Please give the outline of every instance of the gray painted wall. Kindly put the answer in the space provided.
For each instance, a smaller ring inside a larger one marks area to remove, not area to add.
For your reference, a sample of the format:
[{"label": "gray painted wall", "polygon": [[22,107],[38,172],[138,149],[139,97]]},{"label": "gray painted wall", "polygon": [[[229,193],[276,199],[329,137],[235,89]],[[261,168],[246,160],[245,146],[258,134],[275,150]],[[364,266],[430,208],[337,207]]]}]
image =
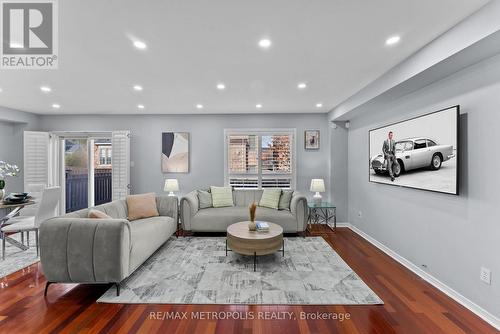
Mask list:
[{"label": "gray painted wall", "polygon": [[348,157],[348,130],[342,125],[337,125],[335,129],[332,125],[330,129],[330,147],[331,165],[330,176],[331,180],[330,187],[332,196],[332,200],[335,204],[337,208],[337,222],[348,222],[347,210],[348,206],[348,167],[347,163]]},{"label": "gray painted wall", "polygon": [[[412,94],[390,103],[378,110],[372,110],[351,121],[348,138],[348,178],[349,220],[354,225],[418,266],[427,265],[424,269],[447,285],[498,317],[500,316],[500,260],[500,223],[498,208],[500,202],[499,177],[500,156],[498,152],[500,116],[500,54],[468,68]],[[461,104],[460,155],[460,196],[447,195],[418,190],[401,188],[368,182],[368,131],[373,128],[410,117],[441,109],[456,104]],[[492,274],[492,285],[486,285],[479,280],[480,266],[491,268]]]},{"label": "gray painted wall", "polygon": [[13,136],[15,132],[15,124],[10,122],[0,121],[0,160],[2,160],[11,163],[17,163],[20,161],[14,161],[15,156],[13,148],[14,148],[13,141]]},{"label": "gray painted wall", "polygon": [[21,169],[20,175],[17,177],[9,177],[6,181],[6,192],[19,192],[23,190],[23,132],[26,130],[32,130],[37,126],[38,120],[38,116],[32,114],[6,108],[0,107],[0,160],[3,160],[12,164],[17,164]]},{"label": "gray painted wall", "polygon": [[[150,115],[132,116],[126,115],[96,116],[92,115],[74,116],[41,116],[39,127],[43,131],[57,130],[76,131],[131,130],[131,159],[134,163],[131,173],[132,192],[137,193],[152,191],[162,194],[164,178],[171,177],[179,179],[182,194],[201,187],[212,185],[222,185],[224,181],[224,138],[223,133],[225,128],[297,128],[297,188],[307,196],[312,196],[309,190],[310,178],[324,178],[329,185],[330,163],[330,146],[328,133],[329,129],[326,114],[291,114],[289,115]],[[161,133],[166,131],[186,131],[190,133],[190,172],[186,174],[163,174],[160,169]],[[304,151],[304,133],[305,129],[321,129],[321,144],[319,151]]]}]

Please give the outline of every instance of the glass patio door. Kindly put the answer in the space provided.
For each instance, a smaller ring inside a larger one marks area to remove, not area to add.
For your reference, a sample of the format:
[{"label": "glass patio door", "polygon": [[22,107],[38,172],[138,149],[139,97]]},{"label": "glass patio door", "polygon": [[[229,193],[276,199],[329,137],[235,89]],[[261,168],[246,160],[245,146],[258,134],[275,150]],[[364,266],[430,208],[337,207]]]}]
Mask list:
[{"label": "glass patio door", "polygon": [[91,138],[89,144],[92,151],[93,162],[91,171],[93,182],[91,182],[92,187],[91,192],[93,195],[93,201],[92,205],[99,205],[112,201],[112,147],[111,138]]},{"label": "glass patio door", "polygon": [[112,146],[110,138],[96,138],[92,137],[80,138],[70,138],[67,137],[63,139],[64,169],[63,167],[65,212],[67,213],[105,203],[110,202],[112,198]]},{"label": "glass patio door", "polygon": [[79,138],[77,139],[66,138],[64,141],[64,160],[65,208],[67,213],[79,210],[88,207],[89,182],[89,167],[88,144],[88,140]]}]

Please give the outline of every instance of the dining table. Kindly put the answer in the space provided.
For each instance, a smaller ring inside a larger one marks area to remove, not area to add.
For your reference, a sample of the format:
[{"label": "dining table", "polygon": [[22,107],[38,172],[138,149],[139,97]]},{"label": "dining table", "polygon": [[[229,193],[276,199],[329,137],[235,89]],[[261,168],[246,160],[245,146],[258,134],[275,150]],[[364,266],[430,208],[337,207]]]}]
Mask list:
[{"label": "dining table", "polygon": [[[34,205],[36,202],[32,199],[23,202],[10,204],[0,201],[0,231],[4,226],[9,225],[9,220],[14,217],[18,215],[25,206]],[[17,247],[22,250],[27,250],[29,247],[20,242],[8,236],[4,233],[0,233],[0,239],[4,239],[3,242],[7,242],[12,245]],[[6,215],[2,216],[1,212],[6,210],[8,212]]]}]

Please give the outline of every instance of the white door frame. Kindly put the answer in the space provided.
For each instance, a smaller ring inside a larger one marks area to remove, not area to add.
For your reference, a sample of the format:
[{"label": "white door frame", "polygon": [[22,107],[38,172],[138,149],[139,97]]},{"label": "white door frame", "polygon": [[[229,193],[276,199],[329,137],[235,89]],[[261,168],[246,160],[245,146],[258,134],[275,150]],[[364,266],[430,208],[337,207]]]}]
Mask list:
[{"label": "white door frame", "polygon": [[61,200],[61,213],[66,213],[66,204],[65,200],[66,196],[65,158],[65,140],[70,139],[86,139],[87,141],[88,183],[88,191],[87,195],[88,203],[88,207],[93,207],[95,202],[94,185],[94,161],[93,146],[95,139],[107,138],[112,139],[112,132],[92,132],[84,131],[80,132],[76,131],[72,131],[68,132],[51,132],[59,136],[61,143],[60,158],[59,156],[60,164],[60,170]]}]

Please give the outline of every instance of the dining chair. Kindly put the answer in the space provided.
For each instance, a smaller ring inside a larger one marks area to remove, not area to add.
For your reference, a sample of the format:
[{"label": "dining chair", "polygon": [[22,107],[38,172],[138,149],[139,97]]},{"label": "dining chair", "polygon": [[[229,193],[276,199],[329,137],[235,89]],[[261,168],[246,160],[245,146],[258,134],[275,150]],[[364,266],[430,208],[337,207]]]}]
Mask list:
[{"label": "dining chair", "polygon": [[[24,190],[26,192],[32,197],[35,202],[35,204],[24,207],[19,213],[18,216],[24,216],[22,217],[31,216],[35,216],[38,209],[40,205],[40,200],[42,196],[44,188],[48,187],[44,184],[28,184]],[[27,247],[29,246],[30,240],[30,231],[21,232],[21,243],[24,244],[24,236],[26,232]],[[5,225],[10,225],[12,221],[7,221]]]},{"label": "dining chair", "polygon": [[28,184],[25,189],[24,191],[28,193],[34,200],[35,204],[28,206],[25,207],[20,211],[19,216],[35,216],[38,209],[40,205],[40,200],[42,196],[44,189],[48,187],[44,184]]},{"label": "dining chair", "polygon": [[[35,233],[35,238],[37,257],[39,256],[38,231],[40,224],[56,215],[56,210],[61,194],[61,187],[50,187],[43,190],[39,206],[34,216],[19,216],[9,219],[10,224],[3,227],[0,231],[2,234],[11,233],[20,233],[34,231]],[[5,239],[2,237],[2,259],[5,260]]]}]

